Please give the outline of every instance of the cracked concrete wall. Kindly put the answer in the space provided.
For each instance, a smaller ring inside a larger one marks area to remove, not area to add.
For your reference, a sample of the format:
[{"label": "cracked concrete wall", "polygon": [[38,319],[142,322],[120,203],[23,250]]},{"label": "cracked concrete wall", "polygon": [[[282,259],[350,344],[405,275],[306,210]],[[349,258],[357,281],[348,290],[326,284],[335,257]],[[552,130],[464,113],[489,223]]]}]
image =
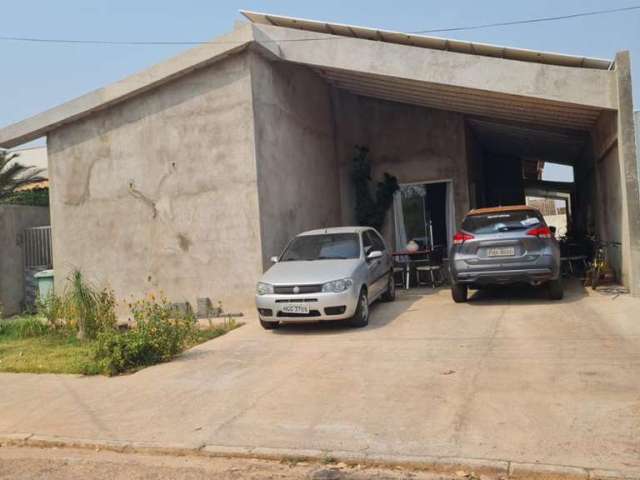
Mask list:
[{"label": "cracked concrete wall", "polygon": [[240,53],[105,110],[51,132],[48,138],[52,209],[54,269],[58,286],[72,268],[79,268],[98,285],[109,283],[120,299],[143,295],[150,291],[162,291],[173,301],[188,301],[195,307],[196,297],[210,297],[214,301],[221,300],[226,311],[250,309],[257,276],[261,270],[260,242],[254,149],[250,71],[246,53]]},{"label": "cracked concrete wall", "polygon": [[306,67],[278,62],[271,62],[256,54],[251,54],[255,117],[255,131],[264,269],[270,266],[269,258],[280,253],[293,236],[305,230],[340,225],[340,195],[335,150],[333,117],[331,108],[330,87],[316,74]]},{"label": "cracked concrete wall", "polygon": [[49,225],[49,207],[43,207],[12,205],[0,205],[0,313],[6,316],[17,314],[22,310],[25,290],[24,283],[24,262],[21,244],[21,237],[26,228],[36,227]]},{"label": "cracked concrete wall", "polygon": [[[337,148],[340,170],[342,205],[342,221],[346,224],[354,224],[354,202],[350,180],[350,171],[355,145],[369,146],[373,181],[381,180],[384,172],[397,176],[399,183],[409,183],[453,180],[456,227],[470,206],[468,164],[466,147],[464,118],[461,114],[355,95],[336,88],[333,95],[335,116],[338,134]],[[393,246],[392,215],[389,211],[382,234]]]}]

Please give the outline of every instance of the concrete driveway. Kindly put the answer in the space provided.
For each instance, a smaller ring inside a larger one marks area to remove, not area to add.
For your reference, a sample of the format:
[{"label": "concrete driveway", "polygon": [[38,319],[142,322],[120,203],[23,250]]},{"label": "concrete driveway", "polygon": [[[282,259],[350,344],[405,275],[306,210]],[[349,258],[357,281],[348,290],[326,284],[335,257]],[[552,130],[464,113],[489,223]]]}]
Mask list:
[{"label": "concrete driveway", "polygon": [[490,459],[640,471],[640,301],[624,296],[614,298],[573,285],[562,302],[549,302],[542,291],[508,290],[474,296],[468,304],[453,304],[448,291],[414,290],[403,292],[395,303],[375,305],[369,328],[355,330],[333,325],[287,327],[275,332],[264,332],[253,319],[231,334],[198,347],[176,361],[117,378],[11,374],[0,374],[0,433],[22,432],[89,439],[120,440],[175,444],[315,449],[380,454],[446,456]]}]

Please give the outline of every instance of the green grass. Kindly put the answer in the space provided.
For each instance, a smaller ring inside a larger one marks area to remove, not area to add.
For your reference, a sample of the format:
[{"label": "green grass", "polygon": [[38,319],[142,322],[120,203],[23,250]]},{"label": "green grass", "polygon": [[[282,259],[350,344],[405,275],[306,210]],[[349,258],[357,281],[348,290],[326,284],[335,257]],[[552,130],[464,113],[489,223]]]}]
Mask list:
[{"label": "green grass", "polygon": [[238,323],[234,322],[225,322],[224,324],[216,325],[199,330],[196,333],[194,340],[190,342],[187,348],[192,348],[192,347],[223,335],[229,332],[234,329],[239,327],[243,325],[242,323]]},{"label": "green grass", "polygon": [[85,367],[91,359],[91,345],[87,343],[81,343],[72,335],[66,332],[58,332],[50,331],[42,319],[35,316],[22,316],[7,320],[0,320],[0,371],[20,373],[28,372],[33,373],[65,373],[76,374],[83,373]]},{"label": "green grass", "polygon": [[[6,320],[0,320],[0,372],[29,373],[82,374],[94,375],[100,373],[93,359],[93,350],[94,342],[90,341],[79,342],[72,331],[53,331],[48,329],[43,319],[37,316],[21,316]],[[187,347],[189,348],[220,336],[241,325],[230,322],[221,325],[217,325],[198,331]]]}]

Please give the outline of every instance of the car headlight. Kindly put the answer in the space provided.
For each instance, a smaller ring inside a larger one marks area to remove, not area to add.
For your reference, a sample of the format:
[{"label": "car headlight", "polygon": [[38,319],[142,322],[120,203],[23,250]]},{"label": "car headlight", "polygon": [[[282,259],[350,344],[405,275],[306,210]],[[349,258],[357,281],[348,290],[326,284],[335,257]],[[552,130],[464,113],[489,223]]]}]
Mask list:
[{"label": "car headlight", "polygon": [[343,292],[349,289],[353,284],[353,280],[349,278],[345,278],[347,279],[342,279],[325,283],[322,287],[322,292],[329,292],[338,293]]},{"label": "car headlight", "polygon": [[256,288],[256,293],[259,295],[263,295],[272,294],[274,293],[274,289],[273,285],[267,283],[259,282],[258,281]]}]

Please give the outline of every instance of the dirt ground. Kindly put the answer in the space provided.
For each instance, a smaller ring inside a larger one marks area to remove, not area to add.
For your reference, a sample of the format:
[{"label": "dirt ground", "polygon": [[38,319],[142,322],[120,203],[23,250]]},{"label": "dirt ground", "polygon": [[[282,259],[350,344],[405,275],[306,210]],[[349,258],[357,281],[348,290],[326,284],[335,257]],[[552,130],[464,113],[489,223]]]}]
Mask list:
[{"label": "dirt ground", "polygon": [[[443,480],[451,478],[427,472],[419,472],[400,469],[367,468],[360,466],[348,466],[344,464],[328,464],[301,462],[294,463],[285,461],[280,462],[250,459],[159,456],[73,449],[2,447],[0,451],[0,479],[23,480],[104,480],[192,480],[209,479],[224,480],[247,479],[252,480],[275,479],[348,480],[371,479],[388,479]],[[477,478],[469,472],[457,472],[456,480]]]}]

